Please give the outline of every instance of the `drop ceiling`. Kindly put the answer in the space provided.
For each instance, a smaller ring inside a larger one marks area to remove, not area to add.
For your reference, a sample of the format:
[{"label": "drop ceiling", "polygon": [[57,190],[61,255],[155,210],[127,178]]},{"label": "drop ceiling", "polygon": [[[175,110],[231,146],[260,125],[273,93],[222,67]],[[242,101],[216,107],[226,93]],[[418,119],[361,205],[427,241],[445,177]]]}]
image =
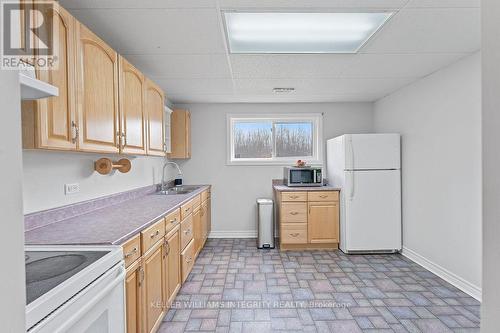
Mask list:
[{"label": "drop ceiling", "polygon": [[[60,0],[61,4],[164,89],[169,100],[174,103],[285,102],[326,102],[375,101],[480,49],[480,0],[278,0],[274,1],[239,0]],[[221,14],[222,10],[277,11],[353,11],[390,10],[396,12],[387,24],[356,54],[228,54]],[[295,92],[278,95],[272,91],[276,87],[294,87]]]}]

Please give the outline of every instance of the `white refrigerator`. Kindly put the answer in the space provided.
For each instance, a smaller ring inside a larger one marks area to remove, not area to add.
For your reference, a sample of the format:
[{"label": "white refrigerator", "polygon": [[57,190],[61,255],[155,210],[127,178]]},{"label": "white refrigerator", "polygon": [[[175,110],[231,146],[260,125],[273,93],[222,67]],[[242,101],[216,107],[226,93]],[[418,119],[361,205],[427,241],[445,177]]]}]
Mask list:
[{"label": "white refrigerator", "polygon": [[332,185],[341,188],[340,231],[340,249],[346,253],[389,253],[401,251],[402,245],[401,218],[401,151],[399,134],[347,134],[327,141],[327,180]]}]

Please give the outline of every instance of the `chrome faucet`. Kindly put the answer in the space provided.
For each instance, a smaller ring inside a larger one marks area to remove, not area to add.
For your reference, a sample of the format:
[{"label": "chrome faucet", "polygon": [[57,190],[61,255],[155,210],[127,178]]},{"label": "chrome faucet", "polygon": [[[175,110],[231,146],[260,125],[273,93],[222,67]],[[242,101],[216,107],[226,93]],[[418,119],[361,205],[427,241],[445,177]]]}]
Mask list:
[{"label": "chrome faucet", "polygon": [[165,170],[167,165],[173,165],[177,168],[178,172],[178,176],[181,176],[182,178],[182,172],[178,164],[174,162],[170,161],[165,161],[164,166],[163,164],[162,174],[161,191],[165,191],[166,190],[165,175]]}]

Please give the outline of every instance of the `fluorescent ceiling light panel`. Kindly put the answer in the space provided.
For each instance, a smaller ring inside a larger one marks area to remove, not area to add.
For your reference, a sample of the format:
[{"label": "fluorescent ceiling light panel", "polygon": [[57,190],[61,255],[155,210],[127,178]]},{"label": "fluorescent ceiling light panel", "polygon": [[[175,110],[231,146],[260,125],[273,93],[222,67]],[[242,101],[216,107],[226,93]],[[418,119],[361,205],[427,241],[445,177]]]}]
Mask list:
[{"label": "fluorescent ceiling light panel", "polygon": [[285,13],[267,12],[258,13],[244,12],[224,12],[226,32],[231,53],[355,53],[384,25],[394,12],[338,13],[295,13],[289,12]]}]

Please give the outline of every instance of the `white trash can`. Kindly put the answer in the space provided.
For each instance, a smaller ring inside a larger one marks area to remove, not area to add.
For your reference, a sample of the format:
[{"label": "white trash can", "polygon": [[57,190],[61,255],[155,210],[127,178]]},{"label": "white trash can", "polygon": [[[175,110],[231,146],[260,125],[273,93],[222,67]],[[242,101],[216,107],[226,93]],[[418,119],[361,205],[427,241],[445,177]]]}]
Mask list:
[{"label": "white trash can", "polygon": [[258,231],[257,248],[262,249],[270,249],[275,248],[274,223],[274,213],[273,200],[269,199],[262,198],[257,200],[258,220]]}]

